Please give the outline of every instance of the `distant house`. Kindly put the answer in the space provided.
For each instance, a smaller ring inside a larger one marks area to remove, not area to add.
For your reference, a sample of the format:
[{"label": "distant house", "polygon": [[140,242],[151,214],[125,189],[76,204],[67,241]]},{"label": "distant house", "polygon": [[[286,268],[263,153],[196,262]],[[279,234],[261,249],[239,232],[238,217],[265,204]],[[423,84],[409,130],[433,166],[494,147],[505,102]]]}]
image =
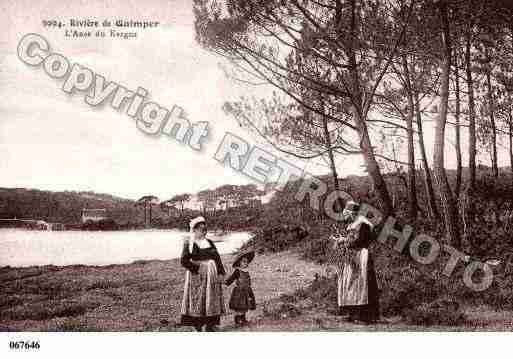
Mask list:
[{"label": "distant house", "polygon": [[82,219],[82,223],[91,222],[100,222],[100,221],[108,219],[107,213],[106,209],[83,209],[81,215]]},{"label": "distant house", "polygon": [[52,224],[48,224],[48,230],[57,231],[61,231],[66,229],[66,228],[65,224],[61,223],[50,223]]},{"label": "distant house", "polygon": [[52,224],[46,222],[46,221],[41,220],[37,220],[33,223],[35,223],[35,229],[44,230],[52,230]]},{"label": "distant house", "polygon": [[259,198],[255,197],[247,200],[247,202],[248,206],[254,208],[258,208],[262,206],[262,200]]},{"label": "distant house", "polygon": [[189,210],[197,211],[202,209],[202,202],[199,200],[197,195],[196,194],[191,196],[190,200],[184,203],[184,209]]},{"label": "distant house", "polygon": [[269,190],[271,191],[268,191],[262,196],[260,198],[262,204],[266,204],[270,202],[273,197],[276,193],[278,191],[274,190]]}]

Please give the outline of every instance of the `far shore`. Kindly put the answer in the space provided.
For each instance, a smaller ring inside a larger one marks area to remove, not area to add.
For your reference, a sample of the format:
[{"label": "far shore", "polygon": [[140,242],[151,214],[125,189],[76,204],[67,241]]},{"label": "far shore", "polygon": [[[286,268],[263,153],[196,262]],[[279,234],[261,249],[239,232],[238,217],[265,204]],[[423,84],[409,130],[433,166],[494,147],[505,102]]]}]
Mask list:
[{"label": "far shore", "polygon": [[[137,227],[123,228],[112,230],[99,230],[83,229],[76,227],[78,228],[70,228],[55,230],[49,230],[49,232],[77,231],[90,232],[94,233],[97,232],[106,232],[147,231],[173,231],[187,233],[189,232],[181,228],[176,227],[172,228],[154,227]],[[234,233],[246,232],[249,233],[254,232],[255,228],[250,227],[233,230],[215,229],[210,229],[207,235],[217,235],[221,234],[224,235]],[[31,231],[46,231],[48,230],[22,227],[8,227],[0,227],[0,230],[8,230]]]}]

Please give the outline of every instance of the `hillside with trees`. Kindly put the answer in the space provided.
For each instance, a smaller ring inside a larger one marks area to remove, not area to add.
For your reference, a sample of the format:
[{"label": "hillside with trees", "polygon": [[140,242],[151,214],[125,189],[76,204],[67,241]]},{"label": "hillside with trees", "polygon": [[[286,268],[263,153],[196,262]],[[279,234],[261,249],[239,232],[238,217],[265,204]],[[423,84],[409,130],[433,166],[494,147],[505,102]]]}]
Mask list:
[{"label": "hillside with trees", "polygon": [[120,224],[134,224],[142,222],[142,215],[140,210],[136,208],[134,201],[106,194],[100,194],[90,191],[84,192],[70,191],[56,192],[33,189],[17,188],[0,188],[0,218],[40,219],[48,222],[70,224],[76,224],[81,223],[81,216],[82,210],[87,208],[94,209],[98,209],[103,208],[107,210],[109,216]]},{"label": "hillside with trees", "polygon": [[0,188],[0,218],[9,219],[33,219],[69,225],[69,228],[80,228],[81,220],[82,209],[105,209],[108,217],[113,220],[122,229],[145,228],[177,228],[188,230],[188,221],[193,217],[201,214],[212,219],[211,224],[212,229],[245,229],[253,226],[246,223],[247,216],[251,217],[260,212],[263,208],[260,197],[265,194],[254,186],[256,185],[223,185],[218,188],[203,190],[196,194],[183,193],[175,195],[164,201],[153,195],[146,195],[135,201],[106,194],[101,194],[90,191],[83,192],[71,191],[57,192],[20,188]]}]

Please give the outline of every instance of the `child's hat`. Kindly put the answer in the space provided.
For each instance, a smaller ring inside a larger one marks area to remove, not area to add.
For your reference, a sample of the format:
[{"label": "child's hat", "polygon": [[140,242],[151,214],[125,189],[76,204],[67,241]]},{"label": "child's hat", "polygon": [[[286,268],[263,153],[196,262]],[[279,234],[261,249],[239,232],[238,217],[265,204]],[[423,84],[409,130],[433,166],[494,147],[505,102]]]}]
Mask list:
[{"label": "child's hat", "polygon": [[238,267],[240,263],[243,258],[247,258],[249,264],[254,258],[255,256],[255,251],[253,250],[245,250],[247,251],[240,252],[236,257],[232,265],[232,267]]}]

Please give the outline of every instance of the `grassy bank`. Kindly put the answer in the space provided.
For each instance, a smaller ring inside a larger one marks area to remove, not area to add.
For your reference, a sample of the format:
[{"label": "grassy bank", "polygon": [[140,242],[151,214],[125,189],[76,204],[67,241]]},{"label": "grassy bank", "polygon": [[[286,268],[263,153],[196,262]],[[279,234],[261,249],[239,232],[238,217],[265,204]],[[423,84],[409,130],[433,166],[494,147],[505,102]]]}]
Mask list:
[{"label": "grassy bank", "polygon": [[[178,326],[184,271],[177,260],[165,261],[141,261],[126,265],[94,266],[84,266],[11,268],[5,267],[0,269],[0,331],[181,331],[190,329]],[[253,286],[258,302],[258,309],[250,314],[251,325],[239,330],[262,331],[355,330],[437,330],[441,329],[458,330],[512,330],[511,319],[513,313],[504,311],[495,312],[486,307],[466,307],[466,322],[456,327],[426,326],[410,325],[399,317],[389,316],[377,325],[369,326],[348,323],[331,313],[336,304],[331,300],[334,293],[326,293],[324,298],[317,298],[318,292],[312,289],[324,276],[325,267],[300,259],[299,253],[288,251],[272,254],[258,255],[252,265]],[[221,330],[235,330],[232,324],[232,316],[228,315],[222,319]],[[225,267],[230,268],[232,256],[223,256]],[[227,301],[230,288],[224,293]]]},{"label": "grassy bank", "polygon": [[[60,267],[52,266],[17,268],[4,267],[0,269],[0,327],[1,331],[12,330],[56,331],[129,331],[188,330],[177,326],[183,288],[184,270],[180,265],[179,259],[165,261],[140,261],[124,265],[94,266],[84,266],[80,265]],[[252,266],[259,269],[253,273],[254,290],[261,304],[285,293],[292,292],[309,283],[320,267],[300,260],[293,255],[289,256],[285,252],[278,255],[269,255],[258,257]],[[224,256],[223,260],[227,269],[231,268],[232,256]],[[228,326],[232,323],[231,315],[223,318],[223,325]],[[228,301],[229,288],[224,293]]]}]

